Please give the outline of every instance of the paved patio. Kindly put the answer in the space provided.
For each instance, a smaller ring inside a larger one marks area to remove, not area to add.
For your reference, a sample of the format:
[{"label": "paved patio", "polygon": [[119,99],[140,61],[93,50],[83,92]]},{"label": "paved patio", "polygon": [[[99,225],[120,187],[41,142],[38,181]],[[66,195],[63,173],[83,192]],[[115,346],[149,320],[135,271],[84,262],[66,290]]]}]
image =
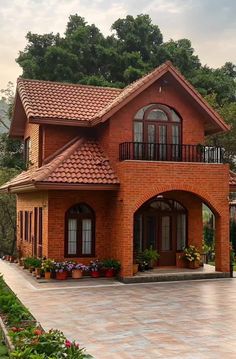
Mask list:
[{"label": "paved patio", "polygon": [[236,279],[226,279],[199,281],[187,281],[168,283],[154,283],[125,285],[119,282],[102,280],[82,282],[46,283],[38,283],[26,273],[15,265],[0,260],[0,272],[4,274],[4,278],[45,329],[56,328],[63,330],[67,337],[76,340],[83,346],[97,359],[155,358],[204,359],[236,358]]}]

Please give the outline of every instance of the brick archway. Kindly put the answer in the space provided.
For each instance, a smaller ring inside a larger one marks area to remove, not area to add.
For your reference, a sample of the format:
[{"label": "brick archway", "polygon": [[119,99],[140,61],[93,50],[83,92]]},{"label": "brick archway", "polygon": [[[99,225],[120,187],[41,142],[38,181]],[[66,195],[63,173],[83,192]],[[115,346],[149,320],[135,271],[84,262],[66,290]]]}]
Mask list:
[{"label": "brick archway", "polygon": [[150,190],[143,195],[138,200],[134,205],[134,207],[130,209],[134,213],[146,202],[150,200],[152,198],[167,192],[172,192],[176,191],[187,192],[192,194],[200,198],[204,204],[205,203],[210,208],[216,217],[221,216],[222,212],[222,208],[220,208],[216,201],[211,197],[207,191],[203,190],[198,190],[194,187],[186,185],[182,186],[183,185],[164,185],[166,186],[161,186],[155,187]]},{"label": "brick archway", "polygon": [[[162,194],[170,194],[175,192],[180,194],[182,193],[186,193],[193,198],[197,199],[200,204],[204,203],[211,209],[215,216],[216,222],[216,237],[215,241],[216,257],[216,271],[229,272],[229,234],[228,211],[228,203],[227,198],[223,198],[216,195],[216,193],[209,191],[194,187],[190,185],[180,183],[174,186],[170,184],[156,186],[152,186],[144,193],[136,192],[132,200],[124,206],[125,226],[123,229],[124,238],[130,238],[130,242],[125,244],[125,249],[122,256],[127,264],[124,270],[124,275],[131,275],[131,265],[130,265],[133,259],[133,229],[134,221],[133,223],[134,214],[145,202]],[[192,215],[192,234],[197,228],[199,232],[202,225],[202,214],[199,204],[198,209],[198,216],[196,216],[196,224],[194,220],[194,215]],[[196,244],[199,244],[199,240],[196,240]],[[200,217],[201,219],[201,225],[200,222]]]}]

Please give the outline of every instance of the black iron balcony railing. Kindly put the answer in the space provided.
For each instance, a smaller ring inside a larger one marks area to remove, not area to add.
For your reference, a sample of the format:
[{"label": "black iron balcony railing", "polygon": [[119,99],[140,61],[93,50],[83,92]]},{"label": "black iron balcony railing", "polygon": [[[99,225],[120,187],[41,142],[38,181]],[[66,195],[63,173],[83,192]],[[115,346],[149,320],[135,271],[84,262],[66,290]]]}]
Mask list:
[{"label": "black iron balcony railing", "polygon": [[119,157],[120,161],[129,160],[161,161],[191,162],[214,163],[223,163],[223,149],[219,147],[206,146],[200,145],[191,145],[169,144],[152,143],[136,142],[126,142],[119,145]]}]

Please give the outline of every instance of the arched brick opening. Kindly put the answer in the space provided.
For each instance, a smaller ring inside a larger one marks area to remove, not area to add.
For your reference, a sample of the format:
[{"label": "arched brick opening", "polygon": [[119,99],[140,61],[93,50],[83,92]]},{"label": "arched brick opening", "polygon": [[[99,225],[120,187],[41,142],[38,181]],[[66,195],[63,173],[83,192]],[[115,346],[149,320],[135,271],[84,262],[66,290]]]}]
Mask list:
[{"label": "arched brick opening", "polygon": [[[125,228],[126,238],[131,236],[131,241],[126,248],[125,256],[126,266],[124,269],[124,275],[131,275],[131,265],[127,265],[133,261],[133,241],[134,215],[139,208],[145,203],[156,196],[161,195],[177,200],[184,205],[187,200],[188,202],[187,208],[193,211],[192,212],[191,227],[189,228],[189,232],[191,239],[191,243],[200,246],[202,239],[202,233],[200,233],[202,226],[202,203],[204,203],[211,209],[215,216],[216,230],[215,242],[216,258],[216,271],[229,272],[229,222],[228,203],[227,198],[223,201],[213,194],[203,189],[181,184],[175,186],[171,185],[159,186],[156,189],[153,185],[148,192],[137,194],[136,192],[135,200],[126,207],[125,214],[127,220],[129,217],[130,226]],[[183,201],[183,196],[186,199]]]}]

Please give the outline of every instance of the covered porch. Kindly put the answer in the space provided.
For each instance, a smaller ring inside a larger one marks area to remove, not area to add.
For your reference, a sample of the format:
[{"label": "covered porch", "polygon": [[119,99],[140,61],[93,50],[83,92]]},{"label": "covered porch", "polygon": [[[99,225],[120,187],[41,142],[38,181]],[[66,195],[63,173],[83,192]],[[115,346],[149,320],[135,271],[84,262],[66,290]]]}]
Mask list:
[{"label": "covered porch", "polygon": [[[189,279],[185,276],[191,277],[190,279],[198,279],[213,277],[228,277],[228,267],[222,267],[220,263],[222,259],[222,219],[213,206],[203,198],[191,192],[174,190],[161,193],[151,198],[142,204],[136,211],[133,218],[133,263],[137,263],[139,255],[150,248],[157,251],[160,257],[156,262],[152,271],[139,272],[131,282],[141,281],[151,281],[174,280]],[[203,219],[203,205],[207,205],[213,214],[215,226],[215,236],[213,245],[215,253],[215,259],[216,267],[205,265],[196,270],[188,269],[188,263],[182,259],[183,250],[190,245],[194,246],[203,256],[204,252]],[[219,276],[218,273],[224,273]]]}]

